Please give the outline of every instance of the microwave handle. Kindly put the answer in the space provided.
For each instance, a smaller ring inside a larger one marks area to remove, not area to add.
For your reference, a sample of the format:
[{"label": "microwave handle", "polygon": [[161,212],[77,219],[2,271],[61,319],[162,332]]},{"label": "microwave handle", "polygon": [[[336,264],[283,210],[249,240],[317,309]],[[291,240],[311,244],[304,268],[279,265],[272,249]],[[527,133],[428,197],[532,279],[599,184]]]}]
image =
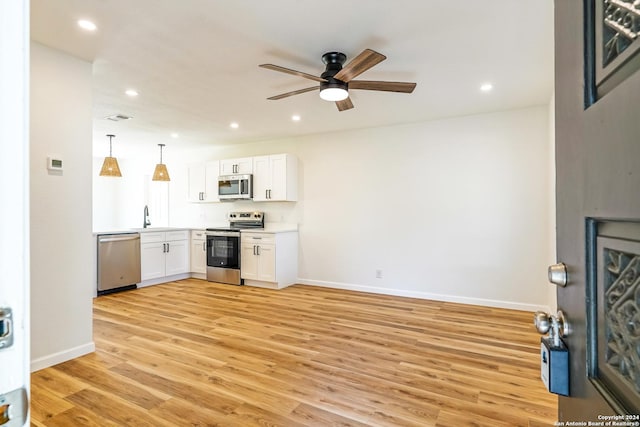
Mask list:
[{"label": "microwave handle", "polygon": [[246,190],[245,186],[247,183],[248,182],[244,179],[240,179],[240,194],[243,195],[247,193]]}]

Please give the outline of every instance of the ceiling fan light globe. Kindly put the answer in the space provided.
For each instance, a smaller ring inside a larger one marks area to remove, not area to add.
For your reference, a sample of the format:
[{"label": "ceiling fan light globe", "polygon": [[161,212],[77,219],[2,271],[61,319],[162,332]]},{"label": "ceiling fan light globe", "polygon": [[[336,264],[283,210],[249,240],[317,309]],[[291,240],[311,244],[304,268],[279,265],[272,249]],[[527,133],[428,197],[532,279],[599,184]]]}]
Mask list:
[{"label": "ceiling fan light globe", "polygon": [[320,96],[323,100],[330,101],[340,101],[346,99],[348,96],[348,91],[341,88],[330,87],[320,90]]}]

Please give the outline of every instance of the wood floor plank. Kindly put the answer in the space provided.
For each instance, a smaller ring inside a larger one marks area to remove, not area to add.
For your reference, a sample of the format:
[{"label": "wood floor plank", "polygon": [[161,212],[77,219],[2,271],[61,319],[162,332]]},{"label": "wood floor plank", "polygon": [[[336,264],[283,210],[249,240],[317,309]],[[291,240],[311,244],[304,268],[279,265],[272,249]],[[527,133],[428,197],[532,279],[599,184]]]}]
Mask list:
[{"label": "wood floor plank", "polygon": [[[194,279],[188,279],[100,297],[94,300],[94,339],[97,352],[32,374],[33,427],[82,426],[307,426],[550,426],[556,421],[557,398],[547,392],[539,378],[539,337],[532,325],[532,313],[518,311],[298,285],[279,290],[226,285]],[[508,337],[507,342],[498,343],[496,337]]]}]

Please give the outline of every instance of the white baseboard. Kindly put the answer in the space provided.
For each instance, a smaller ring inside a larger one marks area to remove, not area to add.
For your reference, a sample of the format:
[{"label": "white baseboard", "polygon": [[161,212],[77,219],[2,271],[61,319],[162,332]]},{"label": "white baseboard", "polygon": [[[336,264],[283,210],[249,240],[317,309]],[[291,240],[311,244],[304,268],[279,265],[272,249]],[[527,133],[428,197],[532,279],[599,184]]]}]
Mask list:
[{"label": "white baseboard", "polygon": [[137,284],[137,287],[140,288],[159,284],[190,278],[192,273],[184,273],[168,276],[164,276],[159,278],[146,280],[141,282]]},{"label": "white baseboard", "polygon": [[424,292],[416,291],[377,287],[337,282],[332,282],[313,280],[298,278],[297,283],[307,285],[364,292],[430,300],[483,306],[533,312],[540,310],[548,312],[550,311],[549,307],[544,305],[529,304],[517,302],[486,299]]},{"label": "white baseboard", "polygon": [[31,361],[30,367],[32,372],[34,372],[69,360],[94,352],[95,350],[95,344],[92,340],[92,342],[66,350],[39,358]]}]

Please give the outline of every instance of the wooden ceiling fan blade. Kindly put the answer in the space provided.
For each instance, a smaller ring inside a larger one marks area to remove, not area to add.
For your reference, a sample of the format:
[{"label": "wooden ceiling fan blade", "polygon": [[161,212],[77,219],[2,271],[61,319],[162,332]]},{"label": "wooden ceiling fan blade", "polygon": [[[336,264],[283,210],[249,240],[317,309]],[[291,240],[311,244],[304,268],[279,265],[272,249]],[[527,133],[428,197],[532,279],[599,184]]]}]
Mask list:
[{"label": "wooden ceiling fan blade", "polygon": [[383,55],[370,49],[366,49],[352,60],[337,73],[334,76],[334,78],[345,82],[349,82],[354,78],[381,62],[387,58]]},{"label": "wooden ceiling fan blade", "polygon": [[318,82],[325,82],[326,80],[322,78],[306,73],[271,64],[260,64],[259,67],[289,74],[301,77],[312,80]]},{"label": "wooden ceiling fan blade", "polygon": [[404,93],[412,93],[416,86],[416,83],[402,82],[373,81],[372,81],[356,80],[349,82],[349,89],[371,90],[378,91],[384,91]]},{"label": "wooden ceiling fan blade", "polygon": [[320,89],[319,88],[318,86],[313,86],[315,87],[311,87],[292,91],[274,96],[267,98],[269,100],[277,100],[296,95],[316,90]]},{"label": "wooden ceiling fan blade", "polygon": [[335,101],[337,107],[339,111],[343,111],[354,108],[354,106],[350,98],[348,96],[346,99],[339,101]]}]

